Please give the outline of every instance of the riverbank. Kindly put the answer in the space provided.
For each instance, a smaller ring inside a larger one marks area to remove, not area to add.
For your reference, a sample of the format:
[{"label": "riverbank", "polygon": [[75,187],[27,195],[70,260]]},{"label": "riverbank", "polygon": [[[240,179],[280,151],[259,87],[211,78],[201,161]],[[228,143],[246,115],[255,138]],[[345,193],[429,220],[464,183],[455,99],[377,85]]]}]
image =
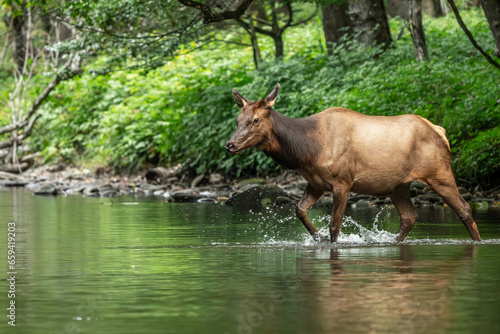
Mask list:
[{"label": "riverbank", "polygon": [[[170,202],[197,202],[220,203],[252,209],[258,209],[263,207],[295,205],[300,199],[307,183],[296,171],[286,171],[278,175],[263,178],[233,179],[218,173],[196,175],[190,170],[179,165],[167,168],[156,167],[135,176],[112,175],[106,167],[97,167],[93,170],[58,165],[34,167],[21,174],[0,172],[0,187],[25,187],[31,190],[34,195],[59,196],[78,195],[88,197],[114,197],[122,195],[152,196],[161,197]],[[459,191],[474,209],[486,209],[490,207],[500,207],[500,187],[489,190],[483,190],[478,187],[471,189],[460,186]],[[412,183],[411,195],[414,206],[440,206],[445,205],[441,197],[422,184]],[[391,204],[390,199],[350,193],[349,204],[358,207],[378,206]],[[331,207],[331,195],[327,192],[315,205]]]}]

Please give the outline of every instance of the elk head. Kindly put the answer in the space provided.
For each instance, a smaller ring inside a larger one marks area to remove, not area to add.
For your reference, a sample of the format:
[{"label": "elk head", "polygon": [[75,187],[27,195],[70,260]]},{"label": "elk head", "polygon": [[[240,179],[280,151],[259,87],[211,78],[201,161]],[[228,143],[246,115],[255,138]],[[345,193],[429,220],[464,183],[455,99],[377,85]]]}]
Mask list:
[{"label": "elk head", "polygon": [[244,149],[254,147],[258,148],[261,143],[268,141],[272,133],[271,111],[277,97],[280,87],[279,82],[272,92],[264,99],[252,102],[235,90],[232,93],[236,103],[241,110],[240,114],[237,118],[237,128],[230,140],[226,143],[225,147],[226,151],[233,154],[240,154]]}]

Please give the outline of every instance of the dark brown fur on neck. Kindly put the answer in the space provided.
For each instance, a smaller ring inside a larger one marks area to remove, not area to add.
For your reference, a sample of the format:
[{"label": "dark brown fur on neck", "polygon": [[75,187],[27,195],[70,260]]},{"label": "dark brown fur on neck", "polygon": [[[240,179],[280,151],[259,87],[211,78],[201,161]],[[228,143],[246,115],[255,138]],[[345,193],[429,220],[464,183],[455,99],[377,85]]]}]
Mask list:
[{"label": "dark brown fur on neck", "polygon": [[317,120],[311,117],[304,118],[300,119],[287,117],[274,110],[270,109],[270,117],[272,125],[272,136],[268,139],[266,139],[257,147],[278,163],[289,169],[296,169],[318,154],[320,150],[319,143],[315,142],[313,134],[317,129]]}]

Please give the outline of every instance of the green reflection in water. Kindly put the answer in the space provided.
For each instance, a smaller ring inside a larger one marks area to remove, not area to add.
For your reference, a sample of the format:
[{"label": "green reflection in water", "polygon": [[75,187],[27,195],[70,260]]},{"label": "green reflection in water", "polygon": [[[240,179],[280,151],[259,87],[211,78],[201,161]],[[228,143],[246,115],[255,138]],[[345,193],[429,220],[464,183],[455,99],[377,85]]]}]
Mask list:
[{"label": "green reflection in water", "polygon": [[[393,208],[348,211],[341,243],[337,245],[311,243],[302,225],[294,218],[293,208],[250,213],[214,204],[169,204],[157,199],[118,198],[114,200],[73,196],[65,197],[36,197],[22,189],[0,190],[1,249],[6,250],[7,221],[17,222],[16,255],[18,274],[16,278],[16,329],[10,328],[5,319],[0,325],[0,332],[39,333],[327,333],[338,332],[361,333],[459,333],[499,331],[500,297],[500,212],[493,210],[474,214],[485,242],[477,245],[469,241],[466,229],[449,209],[427,209],[419,211],[420,219],[404,245],[397,245],[392,241],[398,226],[398,216]],[[318,227],[328,225],[328,211],[312,209],[311,216]],[[0,285],[0,305],[8,306],[6,279]],[[6,256],[0,256],[0,267],[7,272]]]}]

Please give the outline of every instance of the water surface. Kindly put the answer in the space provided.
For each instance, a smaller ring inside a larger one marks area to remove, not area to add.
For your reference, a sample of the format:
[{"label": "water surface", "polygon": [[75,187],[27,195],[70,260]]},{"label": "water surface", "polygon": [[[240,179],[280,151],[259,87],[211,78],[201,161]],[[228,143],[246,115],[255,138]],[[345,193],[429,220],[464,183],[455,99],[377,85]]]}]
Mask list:
[{"label": "water surface", "polygon": [[[0,257],[2,276],[7,277],[7,222],[16,221],[16,328],[7,325],[8,287],[6,279],[0,283],[1,333],[276,333],[489,333],[500,332],[500,210],[477,211],[474,215],[484,241],[478,244],[471,241],[465,227],[448,208],[419,209],[420,219],[402,245],[393,242],[400,222],[394,208],[348,209],[338,245],[313,243],[291,208],[250,212],[215,204],[169,204],[159,199],[126,197],[107,199],[78,197],[38,197],[23,189],[1,189],[0,194],[0,248],[5,252]],[[326,232],[330,214],[326,210],[312,209],[310,215],[314,224]]]}]

